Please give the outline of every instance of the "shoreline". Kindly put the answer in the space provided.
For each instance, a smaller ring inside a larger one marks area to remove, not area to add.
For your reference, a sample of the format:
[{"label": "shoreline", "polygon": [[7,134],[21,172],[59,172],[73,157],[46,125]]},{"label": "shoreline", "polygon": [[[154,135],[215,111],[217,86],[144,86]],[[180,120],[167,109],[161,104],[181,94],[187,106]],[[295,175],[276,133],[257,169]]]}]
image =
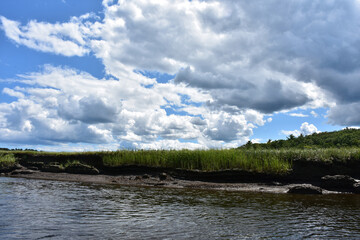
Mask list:
[{"label": "shoreline", "polygon": [[[86,174],[45,172],[30,170],[22,170],[24,173],[19,172],[15,174],[11,173],[1,174],[2,177],[33,179],[43,180],[62,181],[88,183],[124,186],[145,187],[155,187],[181,189],[196,189],[221,191],[244,192],[270,193],[277,194],[284,194],[288,193],[289,189],[299,186],[303,186],[312,188],[316,188],[318,184],[306,183],[291,183],[269,182],[247,182],[225,183],[190,180],[175,178],[167,174],[165,179],[160,179],[158,174],[146,174],[140,175],[134,174],[112,175],[103,174],[93,175]],[[352,194],[351,192],[333,191],[322,189],[320,194]],[[307,194],[306,192],[301,194]]]},{"label": "shoreline", "polygon": [[275,193],[310,194],[347,193],[360,194],[360,174],[358,170],[360,166],[360,161],[353,161],[349,160],[345,162],[337,161],[328,162],[324,161],[309,161],[298,159],[292,160],[292,168],[284,172],[260,171],[256,169],[243,169],[231,168],[208,171],[204,170],[169,167],[164,167],[136,164],[126,164],[115,166],[104,164],[104,159],[98,155],[46,155],[34,155],[26,154],[12,156],[10,163],[3,165],[0,169],[1,176],[61,181],[71,181],[106,184],[113,184],[129,186],[140,186],[172,188],[206,189],[233,191]]}]

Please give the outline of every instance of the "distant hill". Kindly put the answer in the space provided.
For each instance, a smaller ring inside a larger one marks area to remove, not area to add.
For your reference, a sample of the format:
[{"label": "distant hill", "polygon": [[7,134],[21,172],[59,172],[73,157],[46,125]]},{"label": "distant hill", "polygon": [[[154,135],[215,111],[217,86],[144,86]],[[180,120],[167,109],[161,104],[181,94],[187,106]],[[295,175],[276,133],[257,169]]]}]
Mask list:
[{"label": "distant hill", "polygon": [[311,135],[305,136],[301,135],[298,137],[291,135],[285,140],[278,140],[272,141],[270,140],[266,143],[251,143],[250,141],[246,144],[238,148],[243,148],[247,149],[254,148],[270,149],[293,148],[328,148],[355,147],[360,147],[360,129],[353,129],[347,128],[339,131],[329,132],[315,133]]}]

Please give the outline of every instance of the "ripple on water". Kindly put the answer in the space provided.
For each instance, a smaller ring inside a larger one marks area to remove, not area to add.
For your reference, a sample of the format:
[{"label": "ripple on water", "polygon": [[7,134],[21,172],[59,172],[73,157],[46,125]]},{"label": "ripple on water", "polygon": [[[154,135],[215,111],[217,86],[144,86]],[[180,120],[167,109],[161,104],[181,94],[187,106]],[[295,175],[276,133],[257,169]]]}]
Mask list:
[{"label": "ripple on water", "polygon": [[360,195],[297,195],[211,191],[188,189],[178,189],[123,187],[104,185],[8,178],[2,177],[0,181],[0,239],[91,239],[95,238],[108,239],[214,239],[275,238],[297,239],[302,238],[348,238],[353,239],[360,238]]}]

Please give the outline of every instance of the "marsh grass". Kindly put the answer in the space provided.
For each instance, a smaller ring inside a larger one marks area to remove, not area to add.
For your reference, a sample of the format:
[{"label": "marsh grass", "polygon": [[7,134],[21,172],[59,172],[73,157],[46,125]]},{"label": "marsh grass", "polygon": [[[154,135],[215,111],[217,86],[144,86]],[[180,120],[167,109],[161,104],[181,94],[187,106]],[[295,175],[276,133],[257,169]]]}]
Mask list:
[{"label": "marsh grass", "polygon": [[85,156],[91,160],[92,156],[100,157],[101,164],[110,167],[114,167],[128,165],[132,165],[153,167],[178,168],[188,170],[213,171],[230,170],[242,170],[262,173],[279,174],[285,173],[291,170],[294,161],[318,161],[330,163],[354,161],[360,161],[360,148],[320,148],[316,149],[243,149],[203,150],[135,150],[137,151],[128,150],[96,152],[27,152],[23,151],[15,152],[0,152],[0,161],[15,161],[14,155],[21,157],[21,153],[36,156],[44,156],[48,157],[55,156],[61,156],[72,161],[76,159],[80,156]]},{"label": "marsh grass", "polygon": [[275,173],[279,173],[286,172],[291,169],[291,161],[281,159],[273,152],[265,151],[243,150],[229,149],[227,150],[180,150],[158,151],[154,150],[144,151],[120,151],[103,153],[103,161],[104,165],[111,166],[134,165],[173,168],[177,168],[190,170],[215,171],[233,169],[239,169],[249,171]]},{"label": "marsh grass", "polygon": [[64,168],[70,167],[76,165],[83,164],[78,160],[67,160],[67,162],[63,164],[60,165]]},{"label": "marsh grass", "polygon": [[5,168],[13,166],[16,162],[16,160],[13,154],[0,153],[0,168]]},{"label": "marsh grass", "polygon": [[264,173],[272,173],[279,174],[288,172],[292,167],[294,161],[318,161],[331,163],[353,161],[360,161],[360,148],[331,148],[329,149],[282,149],[278,150],[270,149],[248,149],[206,150],[169,150],[127,151],[103,152],[102,157],[104,165],[111,166],[134,165],[160,167],[176,168],[192,170],[211,171],[234,169]]}]

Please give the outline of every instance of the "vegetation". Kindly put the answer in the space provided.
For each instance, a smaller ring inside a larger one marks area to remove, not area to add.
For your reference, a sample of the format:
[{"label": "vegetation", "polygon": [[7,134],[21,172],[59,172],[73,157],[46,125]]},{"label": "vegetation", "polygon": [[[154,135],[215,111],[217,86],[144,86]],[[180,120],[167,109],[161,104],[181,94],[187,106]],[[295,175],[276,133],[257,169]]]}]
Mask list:
[{"label": "vegetation", "polygon": [[284,173],[291,169],[291,160],[286,158],[280,157],[281,153],[274,151],[242,151],[234,149],[229,149],[227,150],[182,150],[158,151],[154,150],[144,151],[120,151],[103,153],[103,163],[108,166],[136,165],[157,167],[178,168],[191,170],[214,171],[229,169],[239,169],[248,171],[274,173]]},{"label": "vegetation", "polygon": [[301,135],[298,137],[291,135],[285,140],[280,140],[272,141],[270,140],[266,143],[251,143],[250,141],[246,144],[239,148],[252,149],[284,149],[295,148],[299,149],[320,148],[339,148],[360,147],[360,129],[351,129],[347,128],[340,131],[329,132],[315,133],[311,135],[305,136]]},{"label": "vegetation", "polygon": [[61,164],[61,165],[64,169],[68,167],[75,166],[80,164],[82,163],[78,160],[71,160],[73,161],[68,160],[65,164]]},{"label": "vegetation", "polygon": [[130,165],[153,167],[176,168],[188,170],[213,171],[228,170],[241,170],[261,173],[282,174],[287,172],[292,169],[294,161],[317,161],[326,162],[330,164],[338,162],[360,162],[360,130],[352,129],[346,129],[338,132],[314,134],[306,137],[302,136],[297,137],[291,136],[286,140],[270,141],[263,144],[253,144],[250,142],[243,146],[237,149],[217,150],[140,150],[136,151],[126,150],[107,152],[84,152],[80,153],[58,152],[47,152],[15,150],[0,151],[0,166],[3,165],[14,163],[16,158],[25,161],[30,161],[59,162],[65,167],[73,165],[84,164],[97,167],[101,166],[112,167],[116,167]]},{"label": "vegetation", "polygon": [[18,148],[14,149],[4,148],[0,148],[0,151],[38,151],[34,149],[20,149]]},{"label": "vegetation", "polygon": [[92,166],[101,166],[114,167],[130,165],[171,168],[177,168],[189,170],[212,171],[235,169],[263,173],[281,174],[287,172],[292,169],[293,162],[298,161],[319,161],[329,163],[355,161],[360,161],[360,148],[318,148],[298,149],[294,148],[288,149],[281,149],[242,148],[238,149],[216,150],[143,150],[135,151],[125,150],[109,152],[88,152],[78,153],[40,152],[22,151],[0,152],[0,164],[11,163],[15,163],[15,157],[26,161],[31,160],[37,162],[41,161],[58,162],[64,167],[80,164],[86,164]]},{"label": "vegetation", "polygon": [[13,154],[0,153],[0,169],[7,168],[14,166],[16,162],[15,158]]}]

